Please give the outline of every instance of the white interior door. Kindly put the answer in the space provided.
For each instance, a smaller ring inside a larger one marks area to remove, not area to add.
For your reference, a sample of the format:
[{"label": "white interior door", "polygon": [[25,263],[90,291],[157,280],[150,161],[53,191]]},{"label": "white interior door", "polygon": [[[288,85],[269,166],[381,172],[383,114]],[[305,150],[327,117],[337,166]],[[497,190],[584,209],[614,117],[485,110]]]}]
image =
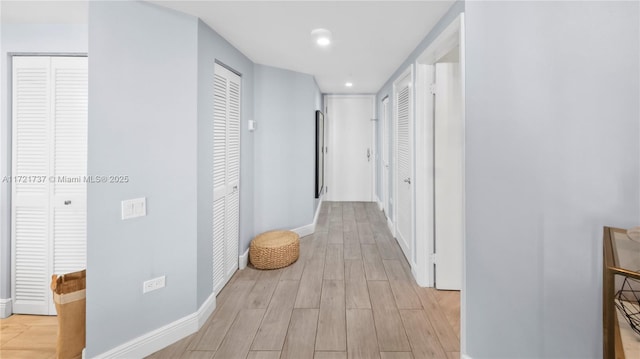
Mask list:
[{"label": "white interior door", "polygon": [[410,264],[414,264],[413,221],[413,203],[414,199],[413,182],[413,149],[412,76],[411,68],[394,83],[395,140],[395,173],[396,205],[394,209],[396,221],[396,238]]},{"label": "white interior door", "polygon": [[13,265],[12,288],[14,313],[33,314],[55,314],[49,283],[52,273],[61,274],[86,269],[86,183],[84,178],[87,174],[87,57],[37,57],[15,56],[13,60],[12,83],[13,159],[12,166],[12,253]]},{"label": "white interior door", "polygon": [[464,131],[462,111],[462,97],[460,69],[460,63],[436,63],[435,68],[435,77],[436,89],[435,98],[434,149],[435,223],[435,247],[436,257],[435,284],[438,289],[460,290],[462,277],[462,243],[464,230],[463,211],[463,159]]},{"label": "white interior door", "polygon": [[390,166],[389,155],[389,136],[390,132],[389,127],[389,121],[388,110],[389,100],[387,97],[382,103],[382,149],[382,153],[381,157],[382,161],[382,179],[381,183],[382,189],[382,197],[383,209],[386,217],[389,217],[389,181],[390,171],[389,164]]},{"label": "white interior door", "polygon": [[327,194],[330,201],[358,201],[369,202],[373,200],[372,192],[373,178],[372,172],[374,159],[372,143],[373,133],[373,96],[328,96],[325,103],[326,107],[326,119],[329,124],[329,140],[328,153],[330,158],[328,175],[330,179]]},{"label": "white interior door", "polygon": [[240,138],[241,80],[240,76],[220,65],[215,63],[214,74],[214,122],[213,185],[214,189],[213,210],[213,281],[214,293],[218,294],[238,268],[239,218],[239,186],[240,164]]}]

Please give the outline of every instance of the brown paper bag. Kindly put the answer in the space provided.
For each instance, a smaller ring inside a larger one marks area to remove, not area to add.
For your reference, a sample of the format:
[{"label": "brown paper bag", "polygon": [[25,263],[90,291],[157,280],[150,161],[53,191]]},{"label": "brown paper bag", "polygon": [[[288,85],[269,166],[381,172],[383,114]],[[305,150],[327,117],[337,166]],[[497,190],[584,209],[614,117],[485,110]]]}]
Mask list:
[{"label": "brown paper bag", "polygon": [[53,298],[56,308],[58,319],[58,330],[56,358],[61,359],[80,359],[85,346],[86,314],[86,270],[65,274],[60,276],[52,275],[51,288],[53,292]]}]

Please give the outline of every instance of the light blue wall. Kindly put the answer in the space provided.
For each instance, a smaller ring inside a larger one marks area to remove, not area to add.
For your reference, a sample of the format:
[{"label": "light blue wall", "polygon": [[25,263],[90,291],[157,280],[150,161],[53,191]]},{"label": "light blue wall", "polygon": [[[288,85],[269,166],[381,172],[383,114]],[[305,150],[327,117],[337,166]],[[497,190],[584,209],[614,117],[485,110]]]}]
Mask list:
[{"label": "light blue wall", "polygon": [[312,223],[316,207],[315,194],[315,110],[321,110],[321,94],[313,76],[261,65],[255,65],[255,117],[258,125],[255,134],[255,233],[276,229],[291,229]]},{"label": "light blue wall", "polygon": [[[90,80],[89,173],[94,174],[128,174],[132,182],[124,185],[94,185],[89,187],[87,335],[88,356],[99,354],[196,311],[212,292],[212,147],[213,71],[216,60],[242,74],[241,195],[240,252],[244,253],[255,233],[272,228],[293,228],[312,223],[316,202],[314,195],[315,155],[315,110],[322,107],[321,95],[313,76],[253,64],[250,60],[198,19],[143,2],[91,2],[90,7]],[[148,217],[120,221],[120,200],[147,196]],[[142,281],[161,275],[168,276],[165,289],[143,295],[141,289]],[[247,122],[255,118],[258,124],[257,132],[248,132]]]},{"label": "light blue wall", "polygon": [[[462,1],[456,1],[422,41],[392,75],[377,93],[376,98],[377,117],[376,128],[376,133],[378,146],[377,151],[382,150],[382,130],[381,130],[383,114],[382,113],[383,106],[381,101],[385,96],[389,96],[388,115],[390,132],[389,135],[389,154],[390,168],[393,168],[393,159],[392,155],[394,144],[392,132],[395,125],[393,116],[393,108],[394,104],[393,93],[393,83],[410,65],[414,64],[416,60],[424,51],[437,37],[460,13],[464,11],[465,3]],[[383,193],[381,187],[382,179],[382,154],[379,152],[376,154],[377,184],[376,192],[379,199]],[[392,200],[389,204],[389,216],[393,219],[395,214]],[[389,177],[389,194],[392,195],[393,191],[393,176]],[[415,82],[415,68],[414,70],[414,84]],[[385,200],[389,201],[389,197]]]},{"label": "light blue wall", "polygon": [[473,358],[597,358],[602,357],[601,312],[602,229],[604,225],[626,227],[640,224],[640,181],[639,44],[640,24],[638,3],[550,2],[468,2],[466,7],[466,322],[467,354]]},{"label": "light blue wall", "polygon": [[[88,172],[94,175],[128,175],[131,181],[126,184],[93,184],[88,187],[87,355],[91,357],[192,313],[197,309],[197,216],[198,62],[198,20],[145,2],[89,2],[89,131]],[[147,216],[123,221],[120,217],[120,200],[147,197]],[[161,275],[166,275],[166,288],[142,295],[142,282]]]},{"label": "light blue wall", "polygon": [[[86,54],[88,50],[87,24],[14,24],[0,23],[0,67],[1,71],[0,82],[1,89],[0,94],[0,139],[0,178],[10,175],[11,169],[11,66],[9,60],[9,53],[35,54]],[[11,278],[10,205],[11,183],[0,183],[0,299],[11,298]]]},{"label": "light blue wall", "polygon": [[248,121],[254,118],[254,64],[245,56],[214,31],[201,21],[198,21],[198,307],[208,298],[213,289],[212,241],[213,233],[213,129],[213,90],[214,64],[216,59],[242,74],[241,143],[240,228],[240,253],[244,253],[254,235],[254,194],[254,133],[248,131]]}]

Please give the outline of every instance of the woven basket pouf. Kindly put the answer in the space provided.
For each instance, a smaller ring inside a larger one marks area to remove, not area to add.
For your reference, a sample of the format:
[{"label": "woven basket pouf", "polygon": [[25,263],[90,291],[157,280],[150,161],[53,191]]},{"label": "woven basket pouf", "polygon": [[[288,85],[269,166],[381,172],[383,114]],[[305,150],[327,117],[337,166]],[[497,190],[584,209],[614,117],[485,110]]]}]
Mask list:
[{"label": "woven basket pouf", "polygon": [[251,242],[249,252],[249,258],[254,267],[261,269],[275,269],[285,267],[295,262],[299,256],[299,235],[291,231],[269,231],[256,236]]}]

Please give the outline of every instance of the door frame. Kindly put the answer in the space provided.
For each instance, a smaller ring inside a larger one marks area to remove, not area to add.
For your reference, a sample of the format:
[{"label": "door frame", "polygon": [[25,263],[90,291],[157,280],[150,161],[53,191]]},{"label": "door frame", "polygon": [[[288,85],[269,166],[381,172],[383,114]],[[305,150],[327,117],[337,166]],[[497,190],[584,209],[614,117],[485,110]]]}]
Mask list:
[{"label": "door frame", "polygon": [[[242,73],[215,58],[213,65],[214,83],[216,72],[219,68],[222,73],[228,72],[230,76],[238,76],[240,89],[239,92],[239,100],[240,102],[239,111],[238,159],[238,179],[236,187],[228,190],[231,185],[228,181],[228,172],[225,171],[225,185],[223,197],[225,197],[223,243],[223,282],[219,289],[215,287],[215,261],[212,254],[212,271],[213,295],[217,296],[221,291],[230,281],[234,274],[241,268],[240,229],[241,214],[240,210],[241,204],[241,191],[242,187],[241,166],[242,161],[243,115],[242,106],[244,86],[244,79]],[[226,197],[235,192],[238,192],[238,226],[237,231],[238,237],[236,242],[237,250],[234,256],[235,270],[228,272],[226,259],[228,258],[227,247],[227,240],[228,230],[227,226],[228,220],[228,205],[226,202]],[[229,117],[225,116],[226,120],[225,149],[225,166],[228,170],[229,148]],[[211,206],[214,211],[215,203],[215,197],[212,198]],[[214,188],[213,176],[212,179],[212,190],[215,194]],[[212,233],[211,241],[214,242],[214,233]],[[226,77],[227,82],[231,82],[231,78]],[[230,99],[227,96],[226,100]]]},{"label": "door frame", "polygon": [[[3,111],[7,115],[4,121],[0,121],[0,144],[0,176],[3,178],[12,176],[13,138],[13,124],[12,107],[13,95],[12,90],[13,78],[12,73],[14,56],[45,56],[50,57],[54,56],[69,57],[88,57],[87,52],[35,52],[11,51],[7,54],[6,70],[4,73],[6,81],[3,86],[0,86],[0,96],[6,97],[6,107]],[[0,268],[6,268],[8,265],[9,271],[0,271],[0,283],[8,283],[9,287],[13,288],[14,277],[13,276],[13,238],[11,229],[13,225],[11,206],[12,196],[12,187],[10,182],[0,184],[0,210],[3,214],[0,218],[0,246],[8,250],[0,256]],[[13,290],[10,288],[11,292],[8,298],[0,298],[0,319],[10,316],[13,312],[13,301],[15,296]]]},{"label": "door frame", "polygon": [[[390,161],[389,135],[389,117],[388,112],[390,100],[387,95],[381,102],[381,112],[382,112],[380,128],[382,144],[381,145],[381,156],[380,160],[381,176],[381,198],[380,198],[382,209],[384,212],[386,218],[389,219],[389,178],[390,170],[388,166]],[[384,161],[386,158],[386,169]],[[386,170],[386,176],[384,175]]]},{"label": "door frame", "polygon": [[[325,120],[325,128],[327,148],[326,152],[329,156],[325,156],[325,190],[323,200],[330,201],[334,201],[333,196],[330,191],[333,184],[333,178],[334,148],[331,136],[333,124],[332,123],[333,119],[328,114],[328,104],[330,99],[361,99],[365,98],[371,101],[372,111],[372,116],[375,116],[376,104],[375,95],[364,94],[360,95],[345,95],[329,94],[323,96],[323,101]],[[376,190],[376,173],[377,169],[376,164],[376,120],[371,116],[371,143],[372,163],[370,175],[371,177],[371,191],[370,195],[371,201],[375,202],[377,197]],[[329,191],[326,190],[329,187]]]},{"label": "door frame", "polygon": [[[14,57],[39,57],[52,58],[56,57],[73,58],[80,57],[88,59],[88,53],[78,52],[7,52],[6,87],[0,90],[0,95],[3,89],[7,89],[6,123],[2,123],[2,127],[6,126],[5,134],[0,137],[7,140],[4,148],[0,148],[0,154],[5,150],[4,154],[0,156],[0,171],[7,170],[6,176],[11,179],[14,175],[15,159],[15,147],[16,129],[14,125],[14,88],[15,82],[13,77]],[[8,229],[8,250],[7,256],[10,261],[10,269],[4,278],[0,278],[0,283],[7,276],[10,290],[10,296],[5,304],[0,297],[0,318],[5,318],[5,314],[10,315],[14,313],[16,297],[16,248],[15,215],[13,208],[13,204],[15,197],[15,187],[13,181],[7,181],[0,190],[0,199],[5,192],[7,200],[2,202],[1,206],[6,206],[6,216],[0,217],[0,227],[6,222]],[[52,300],[48,300],[48,313],[55,313],[55,305]],[[54,247],[50,245],[47,249],[49,259],[53,260]],[[49,215],[53,212],[53,205],[48,205]],[[3,256],[0,256],[0,267],[4,267]],[[4,231],[0,235],[0,246],[3,238]],[[88,265],[88,257],[85,251],[85,259]],[[48,227],[52,220],[48,217]],[[88,246],[88,235],[85,241]],[[40,314],[44,315],[57,315],[55,314]],[[54,267],[52,262],[49,267]],[[85,213],[87,208],[85,202]]]},{"label": "door frame", "polygon": [[411,179],[414,183],[411,187],[410,218],[410,229],[407,241],[411,244],[405,256],[410,265],[412,271],[412,275],[416,277],[415,269],[416,265],[416,245],[415,240],[416,236],[415,227],[415,217],[416,190],[415,180],[416,170],[415,165],[416,161],[415,152],[415,126],[416,120],[414,107],[415,103],[414,78],[414,65],[410,64],[394,81],[392,86],[393,106],[392,112],[393,114],[393,136],[394,140],[393,149],[393,189],[394,227],[393,234],[401,248],[402,244],[397,240],[398,232],[398,188],[399,184],[398,161],[398,135],[397,131],[398,119],[397,108],[398,102],[396,98],[398,84],[408,76],[409,80],[409,130],[411,164]]},{"label": "door frame", "polygon": [[[416,179],[416,189],[419,200],[416,209],[416,216],[425,220],[417,222],[416,235],[419,239],[416,244],[417,257],[414,276],[419,286],[433,287],[435,275],[434,266],[435,261],[434,250],[435,246],[434,225],[435,214],[434,197],[434,143],[433,139],[434,131],[434,105],[430,87],[434,79],[434,65],[443,56],[456,47],[459,47],[462,99],[462,125],[464,131],[465,123],[465,38],[464,13],[460,13],[416,59],[416,121],[417,125],[416,148],[416,163],[420,164],[417,170]],[[461,307],[461,353],[466,353],[466,271],[465,267],[466,249],[466,227],[462,228],[462,256]],[[465,208],[465,197],[464,193],[465,183],[465,144],[463,140],[462,195],[462,208]],[[462,211],[463,223],[466,222],[465,211]]]}]

